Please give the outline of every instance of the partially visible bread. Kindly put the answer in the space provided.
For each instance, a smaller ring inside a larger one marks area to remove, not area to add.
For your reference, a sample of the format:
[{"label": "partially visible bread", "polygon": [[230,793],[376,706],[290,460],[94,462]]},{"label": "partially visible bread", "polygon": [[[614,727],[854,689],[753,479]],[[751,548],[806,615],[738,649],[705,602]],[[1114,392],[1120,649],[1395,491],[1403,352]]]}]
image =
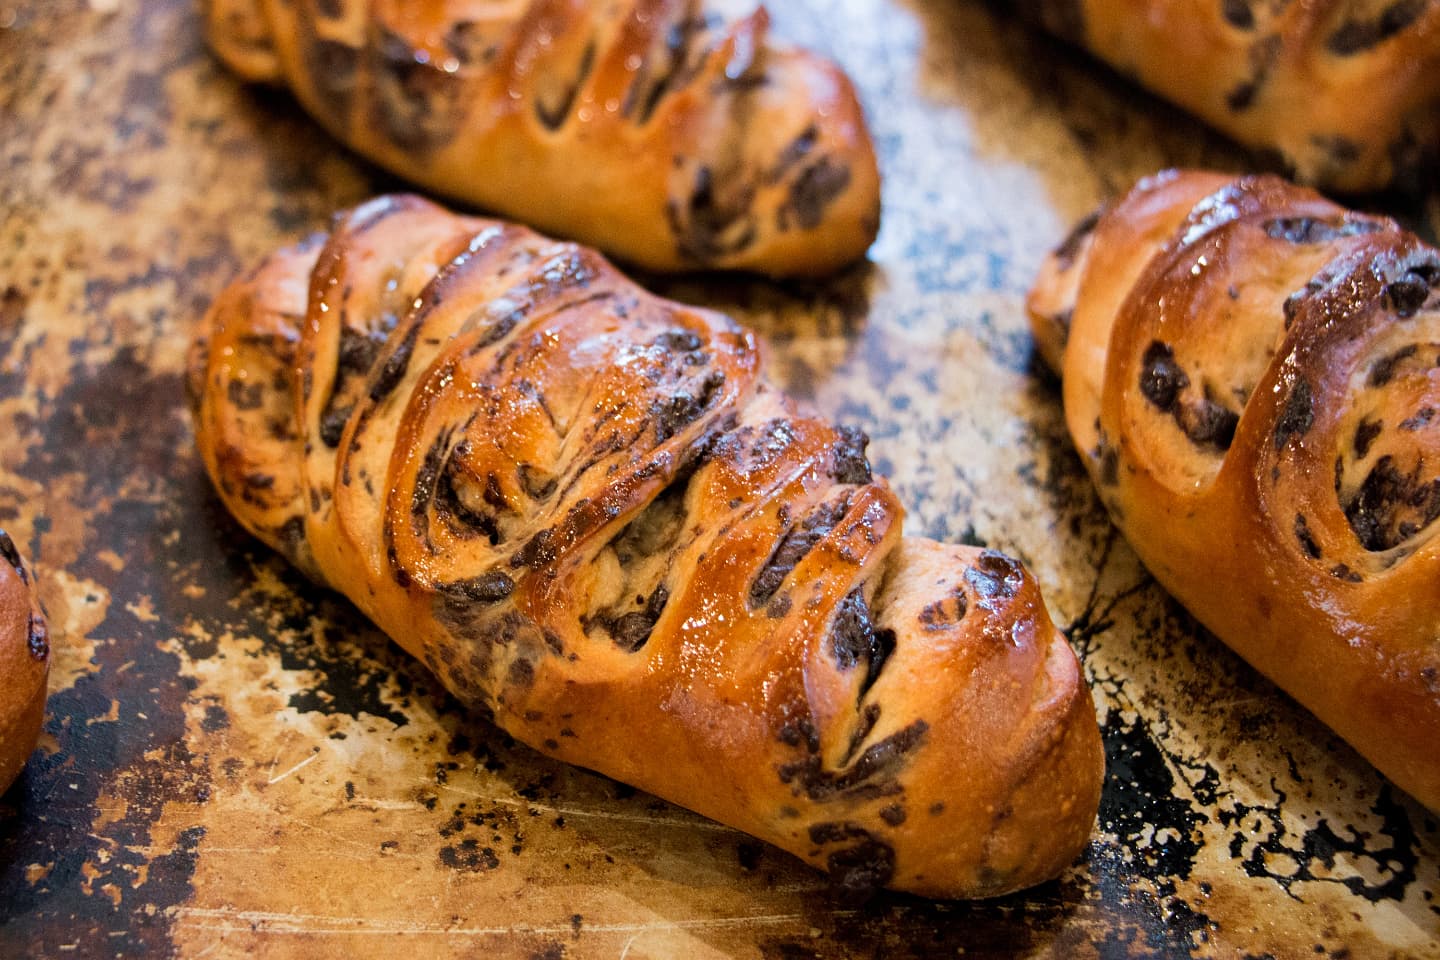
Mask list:
[{"label": "partially visible bread", "polygon": [[1104,757],[1088,687],[1065,637],[1052,624],[1033,576],[1001,553],[903,536],[901,503],[864,457],[865,436],[809,414],[765,383],[755,337],[726,317],[652,297],[591,251],[492,221],[457,217],[415,197],[386,197],[345,214],[327,239],[280,251],[217,298],[190,358],[198,446],[222,499],[243,525],[320,581],[342,591],[400,644],[431,667],[461,701],[544,753],[642,788],[787,849],[854,890],[888,886],[939,897],[997,896],[1056,876],[1083,851],[1096,816]]},{"label": "partially visible bread", "polygon": [[1121,72],[1190,111],[1243,144],[1280,153],[1300,179],[1342,191],[1374,190],[1395,184],[1412,185],[1433,178],[1440,141],[1440,0],[1154,0],[1016,0],[1016,6],[1061,38],[1083,46]]},{"label": "partially visible bread", "polygon": [[1045,265],[1028,306],[1043,355],[1063,372],[1065,413],[1072,437],[1116,523],[1159,581],[1213,632],[1348,740],[1395,783],[1440,812],[1440,259],[1440,253],[1390,220],[1350,211],[1277,178],[1170,172],[1148,179],[1064,244]]},{"label": "partially visible bread", "polygon": [[47,687],[49,656],[48,629],[36,594],[34,578],[8,534],[0,529],[0,793],[4,792],[16,778],[34,748],[43,718]]},{"label": "partially visible bread", "polygon": [[779,276],[827,273],[863,257],[879,226],[879,180],[874,152],[853,87],[835,63],[773,41],[763,6],[740,17],[729,0],[631,0],[599,4],[570,0],[293,0],[204,0],[208,42],[226,63],[246,80],[285,83],[311,115],[350,148],[417,184],[655,270],[738,269]]}]

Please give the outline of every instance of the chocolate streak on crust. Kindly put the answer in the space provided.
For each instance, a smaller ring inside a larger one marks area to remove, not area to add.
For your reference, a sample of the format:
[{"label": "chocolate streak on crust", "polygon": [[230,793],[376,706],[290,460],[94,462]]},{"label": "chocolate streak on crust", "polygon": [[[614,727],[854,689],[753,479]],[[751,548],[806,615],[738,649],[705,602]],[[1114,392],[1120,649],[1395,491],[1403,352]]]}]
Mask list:
[{"label": "chocolate streak on crust", "polygon": [[1398,0],[1382,10],[1374,20],[1348,19],[1328,37],[1326,45],[1331,52],[1340,56],[1351,56],[1368,50],[1401,32],[1414,23],[1425,9],[1428,0]]},{"label": "chocolate streak on crust", "polygon": [[12,539],[6,531],[0,528],[0,555],[14,569],[24,582],[28,582],[28,575],[26,568]]}]

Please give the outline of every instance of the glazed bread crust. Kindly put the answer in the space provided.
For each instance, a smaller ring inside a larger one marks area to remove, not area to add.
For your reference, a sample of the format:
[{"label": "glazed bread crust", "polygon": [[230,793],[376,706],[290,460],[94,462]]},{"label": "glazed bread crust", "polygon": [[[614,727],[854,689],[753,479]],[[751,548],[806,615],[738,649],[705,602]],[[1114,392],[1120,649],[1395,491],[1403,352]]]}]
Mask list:
[{"label": "glazed bread crust", "polygon": [[1413,189],[1433,179],[1440,139],[1440,0],[1277,0],[1021,0],[1019,8],[1061,38],[1083,46],[1112,66],[1248,146],[1281,154],[1301,180],[1345,192],[1377,190],[1394,184]]},{"label": "glazed bread crust", "polygon": [[1397,784],[1434,811],[1440,806],[1440,487],[1440,254],[1389,220],[1355,213],[1276,178],[1169,172],[1147,180],[1065,243],[1045,264],[1028,306],[1043,353],[1061,374],[1069,430],[1113,518],[1154,575],[1208,628],[1338,732]]},{"label": "glazed bread crust", "polygon": [[4,793],[17,777],[34,748],[44,717],[50,650],[47,625],[36,593],[34,577],[8,534],[0,529],[0,794]]},{"label": "glazed bread crust", "polygon": [[754,336],[725,317],[651,297],[592,251],[501,223],[455,216],[416,197],[381,197],[339,218],[331,235],[279,252],[216,300],[190,358],[199,447],[220,495],[242,524],[321,582],[343,592],[403,647],[425,662],[462,701],[545,754],[600,771],[781,846],[854,889],[889,886],[939,897],[994,896],[1054,877],[1084,849],[1096,815],[1103,760],[1092,702],[1071,649],[1049,620],[1033,578],[1005,555],[901,536],[902,509],[885,481],[872,477],[860,431],[836,428],[806,413],[763,381]]},{"label": "glazed bread crust", "polygon": [[833,62],[771,42],[765,9],[734,15],[718,0],[634,0],[602,3],[562,0],[203,0],[209,42],[221,58],[244,79],[286,84],[309,113],[344,143],[387,169],[434,191],[588,244],[653,270],[734,269],[779,276],[829,273],[863,257],[879,227],[879,179],[874,152],[852,85]]}]

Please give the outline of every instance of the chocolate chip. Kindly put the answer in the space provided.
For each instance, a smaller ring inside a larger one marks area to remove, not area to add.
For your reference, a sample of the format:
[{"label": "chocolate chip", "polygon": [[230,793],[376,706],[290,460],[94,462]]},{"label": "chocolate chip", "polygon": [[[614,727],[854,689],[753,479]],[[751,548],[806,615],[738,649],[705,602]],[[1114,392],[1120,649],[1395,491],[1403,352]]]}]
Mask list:
[{"label": "chocolate chip", "polygon": [[549,528],[536,533],[512,559],[510,564],[514,567],[525,566],[536,568],[542,567],[552,562],[557,556],[556,546],[552,545],[553,533]]},{"label": "chocolate chip", "polygon": [[514,580],[502,571],[492,571],[474,578],[437,585],[436,590],[453,601],[492,604],[506,600],[514,591],[516,584]]},{"label": "chocolate chip", "polygon": [[845,671],[852,669],[863,659],[868,663],[867,676],[862,680],[859,696],[863,697],[876,680],[895,648],[897,639],[894,631],[886,629],[877,630],[872,621],[869,607],[860,588],[856,588],[840,602],[831,630],[831,652],[838,669]]},{"label": "chocolate chip", "polygon": [[1304,515],[1296,513],[1294,528],[1296,537],[1301,547],[1311,559],[1319,559],[1321,555],[1321,550],[1308,527],[1308,523]]},{"label": "chocolate chip", "polygon": [[1384,387],[1392,380],[1398,366],[1404,361],[1415,355],[1417,351],[1417,346],[1412,344],[1398,350],[1376,362],[1372,368],[1368,381],[1368,386],[1372,388]]},{"label": "chocolate chip", "polygon": [[843,484],[860,485],[870,483],[872,479],[871,468],[865,453],[870,438],[860,429],[848,426],[842,426],[836,429],[836,438],[831,447],[831,472],[836,481]]},{"label": "chocolate chip", "polygon": [[1433,407],[1424,407],[1413,416],[1400,423],[1400,429],[1411,432],[1419,430],[1429,425],[1432,421],[1436,412]]},{"label": "chocolate chip", "polygon": [[226,393],[228,402],[238,411],[253,411],[263,406],[264,388],[261,383],[249,383],[243,380],[231,379],[227,385]]},{"label": "chocolate chip", "polygon": [[874,630],[868,607],[861,592],[856,590],[847,595],[839,606],[832,628],[831,637],[831,649],[837,668],[843,671],[853,669],[870,648],[873,642]]},{"label": "chocolate chip", "polygon": [[558,101],[552,106],[548,106],[538,98],[535,103],[536,116],[548,130],[557,132],[570,115],[579,93],[593,67],[596,56],[596,45],[592,42],[585,48],[575,77],[562,93]]},{"label": "chocolate chip", "polygon": [[1427,0],[1399,0],[1382,11],[1378,17],[1372,20],[1347,19],[1328,39],[1326,45],[1333,54],[1348,56],[1365,51],[1396,35],[1414,23],[1425,9]]},{"label": "chocolate chip", "polygon": [[810,154],[819,138],[819,128],[812,123],[784,148],[766,177],[768,183],[779,183],[793,166],[801,162]]},{"label": "chocolate chip", "polygon": [[1112,447],[1107,447],[1103,452],[1100,459],[1100,480],[1102,485],[1111,486],[1118,484],[1119,470],[1119,452]]},{"label": "chocolate chip", "polygon": [[522,464],[516,469],[521,487],[530,498],[538,501],[548,499],[555,491],[558,484],[557,478],[542,468],[529,464]]},{"label": "chocolate chip", "polygon": [[868,831],[853,822],[834,822],[826,821],[813,824],[807,830],[811,844],[822,846],[841,842],[859,837],[869,836]]},{"label": "chocolate chip", "polygon": [[1254,28],[1256,23],[1255,17],[1249,0],[1222,0],[1221,4],[1223,17],[1230,25],[1242,30],[1250,30]]},{"label": "chocolate chip", "polygon": [[963,589],[956,589],[951,597],[935,601],[927,605],[921,610],[918,619],[925,631],[932,632],[950,628],[959,623],[965,616],[968,606],[967,597]]},{"label": "chocolate chip", "polygon": [[1354,496],[1343,506],[1347,520],[1363,547],[1373,552],[1386,551],[1399,545],[1440,516],[1440,478],[1425,483],[1420,480],[1421,465],[1417,464],[1409,474],[1401,473],[1390,454],[1378,460]]},{"label": "chocolate chip", "polygon": [[1404,276],[1386,285],[1383,290],[1382,297],[1385,307],[1404,320],[1412,317],[1425,305],[1430,293],[1430,284],[1424,277],[1411,271]]},{"label": "chocolate chip", "polygon": [[1282,48],[1282,38],[1278,35],[1270,35],[1256,41],[1249,48],[1249,55],[1251,74],[1249,78],[1238,85],[1227,96],[1227,105],[1231,111],[1238,112],[1250,107],[1261,89],[1266,83],[1272,68]]},{"label": "chocolate chip", "polygon": [[823,222],[826,210],[847,188],[851,179],[850,167],[827,157],[823,157],[802,170],[791,183],[786,200],[777,211],[777,227],[782,232],[794,227],[804,230],[814,230]]},{"label": "chocolate chip", "polygon": [[973,592],[983,601],[995,599],[1010,600],[1017,594],[1023,582],[1023,570],[1013,559],[997,551],[987,550],[982,552],[974,565],[966,568],[963,576]]},{"label": "chocolate chip", "polygon": [[[434,485],[433,504],[436,514],[456,536],[467,538],[478,534],[484,536],[492,546],[498,546],[503,538],[496,516],[470,507],[460,493],[459,488],[465,477],[462,461],[468,452],[468,441],[462,441],[447,458]],[[422,477],[428,477],[430,463],[428,458],[422,469],[421,476],[417,476],[416,493],[418,498],[421,491]],[[489,490],[483,499],[490,503]]]},{"label": "chocolate chip", "polygon": [[1244,81],[1234,87],[1226,95],[1226,105],[1231,112],[1241,112],[1252,106],[1259,89],[1259,83],[1254,79]]},{"label": "chocolate chip", "polygon": [[692,190],[682,205],[672,200],[667,206],[667,216],[682,255],[703,265],[741,251],[755,242],[757,231],[753,209],[754,187],[746,184],[730,192],[723,201],[715,186],[713,173],[710,167],[702,165],[698,168]]},{"label": "chocolate chip", "polygon": [[48,658],[50,651],[47,625],[41,617],[32,612],[29,616],[27,628],[27,641],[29,653],[34,660],[43,661]]},{"label": "chocolate chip", "polygon": [[1371,421],[1363,418],[1356,430],[1353,442],[1353,446],[1357,459],[1362,459],[1367,456],[1370,446],[1383,430],[1383,421]]},{"label": "chocolate chip", "polygon": [[311,36],[308,43],[302,43],[301,52],[306,64],[306,74],[315,84],[316,91],[324,101],[324,109],[338,117],[348,117],[352,108],[360,55],[360,51],[355,47],[329,39]]},{"label": "chocolate chip", "polygon": [[320,436],[323,443],[330,449],[337,449],[343,437],[344,430],[354,409],[352,405],[339,408],[327,408],[322,417],[320,424]]},{"label": "chocolate chip", "polygon": [[864,705],[858,720],[850,735],[846,750],[839,764],[842,767],[849,765],[873,730],[881,714],[881,708],[878,703],[872,702]]},{"label": "chocolate chip", "polygon": [[807,718],[801,718],[797,720],[787,720],[780,728],[778,739],[784,744],[791,747],[798,747],[804,745],[808,753],[815,754],[819,751],[819,739],[818,732],[811,721]]},{"label": "chocolate chip", "polygon": [[412,528],[417,535],[423,534],[428,526],[426,518],[430,505],[435,500],[437,485],[442,467],[448,463],[450,454],[450,442],[453,432],[448,429],[441,432],[431,444],[414,478],[410,511],[412,519]]},{"label": "chocolate chip", "polygon": [[653,403],[651,413],[654,422],[657,442],[664,442],[695,420],[711,406],[725,381],[725,373],[714,369],[703,379],[695,395],[683,390]]},{"label": "chocolate chip", "polygon": [[691,58],[691,49],[695,38],[708,27],[705,16],[684,16],[671,25],[666,34],[666,42],[658,68],[653,67],[649,57],[642,61],[641,67],[629,89],[622,107],[622,115],[641,125],[647,124],[667,94],[673,90],[682,88],[687,76],[686,68]]},{"label": "chocolate chip", "polygon": [[459,113],[457,109],[460,75],[446,72],[428,58],[420,55],[405,38],[382,27],[377,42],[371,46],[371,56],[367,64],[371,80],[370,123],[396,145],[416,154],[426,154],[450,142],[456,134]]},{"label": "chocolate chip", "polygon": [[369,391],[369,400],[377,404],[388,396],[404,377],[410,359],[413,353],[421,324],[415,322],[375,377]]},{"label": "chocolate chip", "polygon": [[757,608],[766,604],[777,592],[787,576],[818,542],[827,537],[849,508],[849,496],[821,504],[786,532],[751,584],[748,597],[751,608]]},{"label": "chocolate chip", "polygon": [[625,614],[614,621],[609,627],[612,638],[618,647],[627,652],[637,652],[647,643],[660,616],[668,602],[669,590],[662,584],[657,587],[646,603],[644,610]]},{"label": "chocolate chip", "polygon": [[666,351],[680,353],[688,353],[700,350],[704,344],[702,338],[693,331],[682,329],[663,331],[654,341],[654,345]]},{"label": "chocolate chip", "polygon": [[[823,803],[840,798],[859,799],[893,795],[902,789],[894,780],[907,755],[923,743],[930,726],[923,720],[916,720],[907,726],[867,748],[850,766],[841,771],[824,770],[819,753],[819,742],[812,725],[805,721],[805,727],[810,735],[806,742],[812,745],[806,758],[779,767],[778,773],[782,783],[798,785],[809,799]],[[792,725],[788,724],[782,730],[782,740]],[[785,739],[786,744],[797,745]]]},{"label": "chocolate chip", "polygon": [[369,372],[383,347],[388,330],[393,328],[395,322],[392,315],[382,324],[383,330],[370,335],[361,334],[347,326],[342,328],[337,357],[337,369],[342,375],[364,374]]},{"label": "chocolate chip", "polygon": [[1353,583],[1359,583],[1363,581],[1362,576],[1351,569],[1348,565],[1342,563],[1337,565],[1330,570],[1330,574],[1334,577],[1343,581]]},{"label": "chocolate chip", "polygon": [[1347,237],[1377,232],[1383,228],[1383,223],[1346,214],[1331,218],[1291,217],[1273,218],[1265,221],[1261,227],[1269,237],[1295,244],[1309,245],[1332,242]]},{"label": "chocolate chip", "polygon": [[1239,415],[1207,396],[1196,402],[1184,404],[1176,413],[1177,422],[1187,437],[1198,446],[1209,447],[1223,451],[1229,448],[1238,427]]},{"label": "chocolate chip", "polygon": [[463,65],[482,65],[492,60],[497,50],[496,45],[488,41],[482,33],[479,22],[468,20],[461,20],[453,23],[444,36],[443,42],[447,50]]},{"label": "chocolate chip", "polygon": [[511,662],[507,672],[507,682],[512,685],[523,687],[528,687],[534,683],[534,664],[529,660],[523,657],[519,657]]},{"label": "chocolate chip", "polygon": [[1173,411],[1180,393],[1189,386],[1189,378],[1175,361],[1173,349],[1167,344],[1157,340],[1148,346],[1142,358],[1142,366],[1139,383],[1140,390],[1149,402],[1162,412]]},{"label": "chocolate chip", "polygon": [[0,529],[0,556],[12,566],[17,572],[21,572],[23,577],[23,562],[11,538],[6,531]]},{"label": "chocolate chip", "polygon": [[283,523],[277,530],[279,538],[293,556],[299,545],[306,540],[305,521],[301,516],[293,516]]},{"label": "chocolate chip", "polygon": [[1299,377],[1292,387],[1277,423],[1274,435],[1274,446],[1277,451],[1283,448],[1290,438],[1302,436],[1312,427],[1314,418],[1312,391],[1308,380]]}]

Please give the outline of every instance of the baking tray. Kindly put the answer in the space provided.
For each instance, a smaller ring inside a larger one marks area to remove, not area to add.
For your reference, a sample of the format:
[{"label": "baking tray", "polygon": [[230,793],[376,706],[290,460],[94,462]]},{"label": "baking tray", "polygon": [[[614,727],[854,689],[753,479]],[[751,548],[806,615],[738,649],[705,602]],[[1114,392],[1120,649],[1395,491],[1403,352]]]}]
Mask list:
[{"label": "baking tray", "polygon": [[[1440,957],[1440,828],[1435,817],[1386,784],[1361,758],[1201,629],[1153,583],[1109,524],[1064,433],[1055,381],[1040,369],[1022,315],[1022,297],[1044,252],[1102,198],[1167,164],[1241,169],[1255,161],[1090,62],[1012,22],[1004,12],[964,0],[809,0],[771,4],[780,32],[836,56],[856,78],[872,119],[886,177],[884,226],[869,263],[823,284],[699,278],[650,282],[666,293],[731,311],[762,332],[773,377],[826,412],[869,431],[873,461],[908,502],[910,531],[1006,549],[1028,562],[1084,662],[1096,696],[1110,766],[1096,833],[1084,859],[1057,881],[992,903],[940,903],[894,894],[847,901],[789,855],[607,779],[545,759],[460,709],[428,675],[334,595],[317,589],[237,528],[214,499],[195,453],[182,388],[182,359],[197,317],[226,282],[281,243],[326,224],[332,211],[398,185],[324,136],[283,93],[241,86],[206,53],[188,0],[0,2],[0,522],[34,559],[56,638],[46,733],[23,778],[0,802],[0,957],[199,956],[578,958],[1087,957]],[[1433,197],[1377,201],[1433,235],[1440,206]]]}]

